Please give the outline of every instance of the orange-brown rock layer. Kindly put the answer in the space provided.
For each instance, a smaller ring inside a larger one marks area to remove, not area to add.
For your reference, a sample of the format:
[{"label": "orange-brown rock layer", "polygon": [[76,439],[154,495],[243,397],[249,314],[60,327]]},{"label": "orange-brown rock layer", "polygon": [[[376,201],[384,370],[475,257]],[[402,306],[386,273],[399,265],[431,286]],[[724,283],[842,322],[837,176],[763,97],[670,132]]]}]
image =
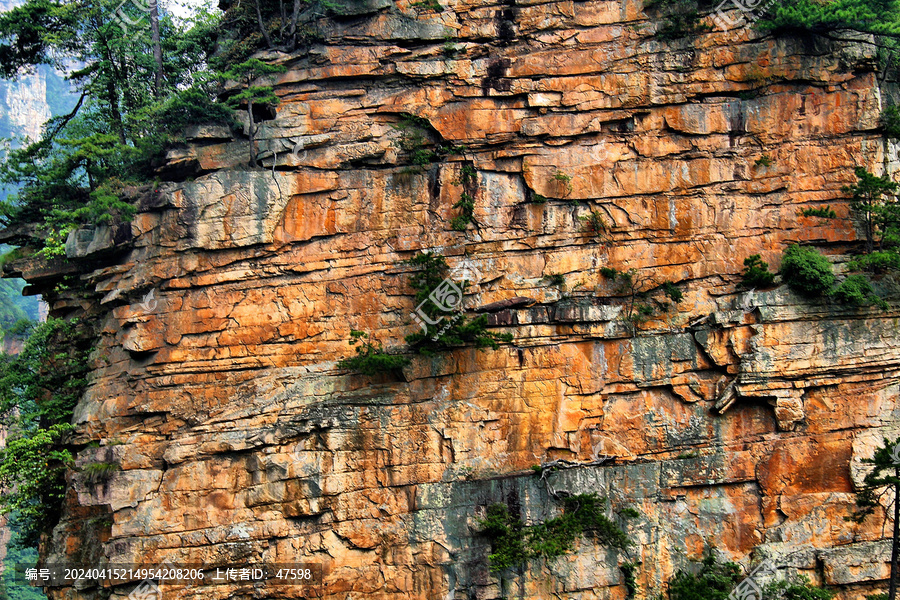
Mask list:
[{"label": "orange-brown rock layer", "polygon": [[[144,198],[130,231],[82,230],[68,240],[69,267],[22,260],[15,267],[38,287],[78,268],[96,292],[93,300],[57,299],[58,315],[77,307],[102,322],[91,384],[76,411],[78,440],[101,442],[80,452],[77,464],[114,461],[122,467],[102,486],[73,473],[66,511],[52,541],[49,561],[89,555],[120,563],[202,563],[209,567],[255,560],[317,563],[326,573],[317,597],[335,599],[625,598],[622,563],[638,563],[639,597],[650,597],[678,570],[712,546],[745,566],[765,556],[857,600],[883,587],[888,565],[880,518],[859,526],[847,523],[864,464],[884,435],[897,436],[900,353],[896,310],[876,311],[801,299],[783,287],[746,292],[738,288],[744,258],[757,253],[776,268],[789,242],[815,243],[841,268],[857,240],[840,187],[852,182],[854,165],[892,169],[898,150],[876,130],[888,89],[880,85],[872,46],[865,43],[719,32],[663,43],[638,2],[450,3],[442,13],[419,13],[405,3],[370,2],[370,13],[331,22],[323,43],[297,55],[268,55],[290,69],[273,82],[281,99],[276,118],[263,123],[259,147],[266,169],[247,169],[248,143],[210,127],[196,130],[191,147],[170,153],[170,173],[193,173],[193,180],[165,183],[157,196]],[[532,300],[490,313],[493,331],[512,333],[515,341],[495,351],[462,350],[415,358],[399,380],[350,374],[335,364],[352,353],[350,329],[365,330],[392,348],[417,329],[405,260],[424,249],[442,252],[455,267],[466,255],[479,272],[465,301],[470,309],[519,296]],[[478,516],[491,502],[508,502],[532,522],[559,510],[529,467],[555,459],[595,464],[550,474],[553,489],[608,495],[614,511],[631,505],[642,513],[626,527],[636,546],[619,553],[582,538],[573,553],[501,578],[488,571],[489,542],[477,533]],[[645,280],[676,282],[685,295],[680,303],[631,332],[603,267],[635,270]],[[401,112],[428,119],[436,142],[466,148],[416,172],[399,146]],[[464,164],[477,169],[474,219],[465,233],[451,230]],[[271,598],[271,594],[238,584],[172,589],[172,598]],[[600,210],[610,226],[608,242],[599,243],[578,218]],[[798,216],[800,209],[829,205],[839,213],[835,221]],[[53,598],[99,598],[99,590],[54,589]],[[125,597],[134,585],[115,587],[113,598]],[[302,597],[298,587],[277,597]]]}]

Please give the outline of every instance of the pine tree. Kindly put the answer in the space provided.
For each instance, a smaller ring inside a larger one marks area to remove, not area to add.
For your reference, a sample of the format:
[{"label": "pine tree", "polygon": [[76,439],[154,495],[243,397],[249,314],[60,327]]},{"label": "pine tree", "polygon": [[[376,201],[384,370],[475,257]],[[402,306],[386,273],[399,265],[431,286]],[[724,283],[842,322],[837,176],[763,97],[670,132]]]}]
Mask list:
[{"label": "pine tree", "polygon": [[873,465],[873,469],[864,479],[863,486],[856,492],[859,511],[847,519],[860,523],[875,511],[880,504],[880,500],[887,498],[889,503],[885,509],[893,514],[892,542],[889,593],[889,600],[896,600],[898,589],[900,589],[900,503],[898,499],[900,495],[900,437],[893,441],[884,438],[884,445],[876,449],[873,459],[863,459],[864,463]]},{"label": "pine tree", "polygon": [[258,131],[253,112],[254,105],[274,105],[280,102],[272,87],[252,85],[255,80],[265,75],[281,73],[286,71],[285,67],[278,65],[271,65],[256,59],[250,59],[232,67],[222,75],[224,79],[241,82],[245,87],[241,92],[229,98],[228,103],[236,108],[245,103],[248,119],[250,146],[250,167],[258,166],[255,137]]},{"label": "pine tree", "polygon": [[890,240],[900,226],[900,207],[897,197],[898,184],[892,181],[888,175],[877,177],[862,167],[856,167],[855,172],[858,179],[857,184],[844,187],[844,191],[852,196],[851,209],[862,223],[866,238],[866,251],[870,253],[875,250],[876,242],[878,250],[882,250],[886,239]]}]

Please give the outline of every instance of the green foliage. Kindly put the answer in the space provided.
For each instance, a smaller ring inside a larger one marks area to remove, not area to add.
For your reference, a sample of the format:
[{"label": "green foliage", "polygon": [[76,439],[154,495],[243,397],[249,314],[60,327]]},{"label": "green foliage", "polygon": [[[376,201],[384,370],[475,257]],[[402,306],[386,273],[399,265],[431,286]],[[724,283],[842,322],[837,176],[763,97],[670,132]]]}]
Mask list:
[{"label": "green foliage", "polygon": [[240,83],[245,87],[239,92],[229,97],[226,103],[235,108],[245,105],[249,124],[250,166],[254,167],[258,164],[255,137],[258,132],[255,121],[253,109],[254,105],[277,105],[281,100],[275,95],[274,90],[271,86],[257,86],[252,83],[262,77],[283,73],[288,69],[281,65],[271,65],[254,58],[235,65],[220,75],[223,80],[232,80]]},{"label": "green foliage", "polygon": [[836,213],[829,205],[824,208],[806,208],[799,212],[800,215],[806,217],[815,217],[829,219],[833,219],[837,217]]},{"label": "green foliage", "polygon": [[[22,543],[19,532],[13,528],[9,528],[12,535],[10,542],[6,549],[7,553],[4,560],[5,568],[0,579],[0,597],[9,600],[47,600],[40,588],[21,581],[26,568],[32,568],[37,565],[38,557],[37,549],[30,547],[25,547]],[[20,572],[20,579],[16,579],[16,566]]]},{"label": "green foliage", "polygon": [[895,449],[900,442],[900,437],[894,440],[883,437],[883,445],[877,447],[872,459],[862,459],[863,463],[872,465],[872,470],[865,476],[862,486],[856,489],[856,498],[857,510],[855,514],[844,518],[857,523],[862,523],[866,518],[874,513],[876,508],[880,506],[879,499],[886,488],[893,488],[894,495],[890,503],[897,502],[897,493],[900,489],[900,478],[897,474],[898,466],[894,457]]},{"label": "green foliage", "polygon": [[802,31],[816,33],[825,33],[836,30],[849,29],[869,33],[896,34],[900,28],[898,24],[900,16],[896,2],[888,0],[834,0],[830,1],[810,0],[787,0],[772,4],[765,17],[758,22],[760,29],[790,32]]},{"label": "green foliage", "polygon": [[552,286],[561,287],[565,285],[565,277],[563,274],[559,274],[553,273],[542,278],[545,280]]},{"label": "green foliage", "polygon": [[667,281],[662,283],[659,287],[667,297],[673,301],[673,302],[678,303],[683,300],[683,294],[679,288],[672,282]]},{"label": "green foliage", "polygon": [[0,45],[0,72],[4,78],[11,78],[23,71],[30,71],[35,65],[44,64],[60,67],[64,61],[58,53],[58,49],[71,50],[77,47],[78,11],[81,7],[75,3],[58,2],[50,0],[31,0],[0,15],[0,31],[3,35],[3,41]]},{"label": "green foliage", "polygon": [[763,597],[770,598],[777,598],[781,600],[831,600],[835,594],[828,590],[812,586],[809,579],[804,576],[798,578],[790,581],[784,580],[773,582],[766,586]]},{"label": "green foliage", "polygon": [[197,85],[188,89],[180,90],[162,102],[147,108],[143,114],[147,120],[157,121],[162,125],[161,131],[168,136],[168,141],[175,142],[181,139],[186,128],[195,125],[225,125],[235,129],[238,125],[233,111],[224,104],[215,102],[211,99],[209,94]]},{"label": "green foliage", "polygon": [[866,277],[860,274],[854,274],[849,276],[834,289],[832,293],[836,300],[842,303],[854,306],[864,306],[873,304],[877,304],[885,308],[887,307],[883,300],[879,297]]},{"label": "green foliage", "polygon": [[[85,224],[128,222],[134,209],[119,193],[127,186],[137,186],[153,180],[167,146],[181,139],[183,126],[197,122],[233,121],[230,110],[213,102],[214,93],[204,68],[215,45],[215,18],[204,12],[182,25],[165,14],[161,15],[159,47],[148,36],[146,20],[130,28],[133,35],[126,37],[108,5],[94,0],[74,3],[28,0],[21,6],[0,16],[0,60],[0,72],[9,77],[36,64],[51,64],[65,72],[82,95],[71,113],[52,118],[46,125],[41,139],[9,151],[0,172],[0,182],[18,187],[18,197],[0,206],[0,220],[5,226],[26,222],[43,224],[44,230],[24,242],[40,248],[47,241],[42,256],[61,256],[65,237],[71,230]],[[154,60],[154,47],[162,56],[161,71]],[[131,17],[147,18],[144,12]],[[33,21],[24,24],[25,15]]]},{"label": "green foliage", "polygon": [[535,193],[530,194],[530,202],[536,204],[544,204],[549,200],[545,196]]},{"label": "green foliage", "polygon": [[[425,330],[406,336],[406,340],[416,352],[427,355],[461,346],[472,345],[478,348],[498,349],[500,342],[512,342],[512,334],[498,334],[487,331],[487,315],[480,315],[472,319],[465,317],[462,311],[462,295],[468,286],[467,280],[457,285],[455,282],[445,283],[449,268],[443,256],[430,252],[425,252],[415,256],[407,262],[420,269],[410,278],[410,285],[415,292],[415,301],[417,309],[421,311],[428,321]],[[453,295],[458,296],[450,306],[450,311],[443,310],[430,297],[441,285]]]},{"label": "green foliage", "polygon": [[644,278],[635,268],[624,272],[613,268],[603,267],[599,270],[602,276],[612,281],[616,292],[625,296],[624,319],[629,323],[633,334],[638,326],[646,322],[655,312],[655,307],[664,311],[670,309],[670,303],[653,297],[654,293],[659,292],[674,303],[680,302],[683,298],[683,294],[676,284],[667,281],[660,283]]},{"label": "green foliage", "polygon": [[856,167],[854,172],[858,180],[856,184],[844,187],[843,191],[851,194],[851,210],[863,226],[866,240],[866,252],[871,252],[876,249],[880,250],[900,244],[900,204],[897,200],[898,184],[894,183],[888,175],[877,177],[862,167]]},{"label": "green foliage", "polygon": [[356,356],[338,361],[338,368],[347,369],[371,376],[386,373],[394,372],[408,365],[410,361],[407,357],[387,353],[380,342],[374,341],[368,341],[369,335],[365,332],[351,329],[350,345],[356,346]]},{"label": "green foliage", "polygon": [[[289,52],[304,49],[308,50],[313,44],[325,40],[320,23],[323,18],[341,15],[354,0],[303,0],[291,3],[278,0],[260,0],[247,2],[230,2],[221,20],[214,31],[221,47],[212,61],[213,68],[223,70],[234,64],[246,61],[255,51],[268,49]],[[258,5],[260,14],[255,11]]]},{"label": "green foliage", "polygon": [[86,480],[88,484],[95,486],[99,484],[107,482],[111,477],[113,473],[121,469],[119,465],[115,463],[101,462],[96,463],[91,463],[84,465],[81,470],[86,476]]},{"label": "green foliage", "polygon": [[459,208],[461,212],[451,220],[451,226],[454,231],[465,231],[469,224],[475,222],[474,215],[474,195],[477,190],[477,172],[473,166],[466,164],[461,167],[459,180],[453,183],[463,186],[464,190],[461,195],[460,200],[453,205],[453,208]]},{"label": "green foliage", "polygon": [[733,562],[719,563],[711,551],[703,560],[697,570],[679,570],[673,579],[668,582],[668,600],[725,600],[733,588],[744,579],[739,566]]},{"label": "green foliage", "polygon": [[439,13],[444,11],[443,6],[436,0],[419,0],[419,1],[411,3],[410,6],[414,7],[417,11],[421,13],[430,11]]},{"label": "green foliage", "polygon": [[561,171],[557,171],[553,176],[553,180],[559,185],[563,187],[564,191],[563,196],[567,196],[573,191],[572,178],[571,176]]},{"label": "green foliage", "polygon": [[437,160],[439,156],[437,152],[425,146],[433,144],[430,139],[434,134],[430,123],[427,119],[408,113],[401,113],[399,122],[392,127],[400,133],[400,137],[393,143],[400,149],[406,152],[409,160],[413,166],[409,172],[421,172],[425,166]]},{"label": "green foliage", "polygon": [[863,255],[856,259],[849,262],[848,266],[850,270],[857,271],[866,271],[879,274],[900,270],[900,254],[893,250],[886,251],[877,251]]},{"label": "green foliage", "polygon": [[626,590],[626,599],[629,600],[635,597],[635,594],[637,590],[637,584],[635,574],[637,567],[637,563],[627,562],[619,566],[623,573],[624,583]]},{"label": "green foliage", "polygon": [[702,21],[703,16],[699,8],[707,8],[708,2],[693,0],[648,0],[645,4],[645,9],[655,9],[660,13],[664,21],[657,31],[657,37],[662,40],[673,40],[690,36],[694,36],[709,32],[713,28]]},{"label": "green foliage", "polygon": [[594,493],[569,496],[563,499],[563,513],[538,524],[526,526],[519,517],[513,515],[506,504],[496,503],[487,507],[486,518],[480,521],[481,533],[491,539],[492,552],[489,556],[490,570],[495,572],[514,567],[531,558],[556,558],[572,550],[575,542],[581,535],[590,536],[600,543],[613,547],[623,549],[631,545],[631,541],[618,525],[603,514],[606,499],[599,497]]},{"label": "green foliage", "polygon": [[893,105],[885,107],[881,115],[880,123],[885,135],[892,139],[900,139],[900,107]]},{"label": "green foliage", "polygon": [[761,157],[754,162],[756,166],[766,167],[770,167],[774,162],[770,156],[767,154]]},{"label": "green foliage", "polygon": [[599,240],[609,239],[609,227],[602,213],[598,211],[593,211],[586,215],[582,215],[577,218],[584,223],[584,230],[594,236]]},{"label": "green foliage", "polygon": [[14,356],[0,354],[0,416],[10,432],[6,449],[0,456],[0,513],[8,514],[21,534],[22,544],[34,546],[40,534],[56,521],[64,491],[64,474],[71,461],[70,453],[59,446],[62,436],[71,429],[72,411],[86,385],[88,347],[85,334],[77,322],[51,319],[34,328],[20,353]]},{"label": "green foliage", "polygon": [[454,58],[459,51],[459,49],[454,42],[454,38],[450,35],[446,35],[444,38],[445,40],[443,46],[443,54],[449,58]]},{"label": "green foliage", "polygon": [[743,277],[742,286],[750,288],[763,288],[771,286],[774,281],[775,275],[768,271],[768,263],[762,260],[760,254],[756,254],[744,259],[745,270],[742,276]]},{"label": "green foliage", "polygon": [[68,424],[56,424],[46,428],[34,428],[26,432],[15,432],[7,441],[6,448],[0,451],[0,486],[4,491],[0,497],[0,514],[7,514],[15,526],[23,530],[24,544],[35,545],[39,535],[58,519],[59,509],[65,494],[65,472],[74,460],[69,450],[57,448],[62,436],[73,428]]},{"label": "green foliage", "polygon": [[814,249],[791,244],[782,257],[781,272],[784,280],[793,289],[804,296],[812,298],[827,294],[834,284],[835,280],[831,264],[827,258]]}]

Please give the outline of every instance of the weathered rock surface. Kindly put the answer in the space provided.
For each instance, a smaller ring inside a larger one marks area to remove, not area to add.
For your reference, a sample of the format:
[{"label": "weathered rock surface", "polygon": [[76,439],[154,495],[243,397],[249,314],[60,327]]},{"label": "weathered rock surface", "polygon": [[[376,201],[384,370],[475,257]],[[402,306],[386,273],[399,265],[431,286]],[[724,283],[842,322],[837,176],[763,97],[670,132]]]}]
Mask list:
[{"label": "weathered rock surface", "polygon": [[[787,243],[815,242],[840,265],[857,240],[840,187],[852,182],[854,165],[894,169],[899,149],[881,138],[876,123],[889,91],[879,84],[871,45],[719,32],[663,43],[637,1],[602,1],[450,4],[440,13],[418,13],[406,3],[372,5],[370,14],[332,22],[324,43],[304,54],[267,56],[290,67],[273,84],[281,99],[276,118],[263,123],[259,146],[266,169],[247,169],[248,141],[201,128],[171,159],[197,179],[164,184],[157,199],[144,201],[127,237],[105,230],[74,233],[67,248],[96,294],[88,301],[56,297],[55,312],[81,310],[102,321],[91,386],[76,410],[78,440],[102,444],[79,453],[79,464],[112,459],[121,467],[100,487],[73,473],[66,512],[53,537],[50,560],[90,556],[119,563],[199,563],[213,567],[255,560],[321,564],[325,583],[313,592],[292,587],[277,597],[366,598],[625,598],[622,563],[636,562],[640,598],[662,591],[663,582],[710,546],[746,566],[772,556],[781,568],[841,589],[841,599],[860,599],[885,587],[887,553],[879,516],[859,526],[846,522],[868,457],[884,436],[899,434],[900,310],[853,309],[799,298],[783,287],[747,292],[737,288],[744,258],[757,253],[776,268]],[[352,354],[350,329],[365,330],[392,348],[417,329],[405,260],[424,250],[440,251],[454,267],[465,258],[478,269],[465,306],[487,308],[494,331],[513,333],[515,341],[493,352],[467,349],[414,359],[399,380],[346,373],[335,362]],[[501,578],[488,572],[489,543],[477,533],[478,516],[490,502],[508,502],[532,522],[559,511],[529,467],[555,459],[592,462],[607,461],[550,475],[554,489],[606,494],[614,511],[631,505],[642,513],[626,527],[636,546],[618,553],[582,538],[574,553]],[[625,305],[599,268],[634,269],[647,281],[674,281],[685,294],[682,302],[632,331],[623,320]],[[437,142],[466,148],[415,173],[398,145],[401,112],[428,119]],[[464,234],[450,229],[463,165],[476,168],[475,221]],[[238,584],[173,589],[170,597],[216,599],[274,596]],[[17,266],[36,285],[48,285],[65,269],[25,260]],[[586,232],[579,217],[600,210],[610,225],[607,243]],[[841,218],[829,221],[798,216],[799,209],[829,204]],[[54,598],[99,598],[100,590],[57,589]],[[134,584],[115,587],[112,598],[126,597]],[[97,511],[109,515],[106,529],[95,527]]]}]

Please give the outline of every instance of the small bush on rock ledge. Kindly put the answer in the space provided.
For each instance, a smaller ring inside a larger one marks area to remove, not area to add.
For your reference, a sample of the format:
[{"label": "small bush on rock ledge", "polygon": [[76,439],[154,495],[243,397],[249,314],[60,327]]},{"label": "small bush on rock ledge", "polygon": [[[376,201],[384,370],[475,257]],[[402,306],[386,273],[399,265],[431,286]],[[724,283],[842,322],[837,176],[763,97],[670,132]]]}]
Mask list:
[{"label": "small bush on rock ledge", "polygon": [[407,357],[387,353],[380,342],[374,341],[368,341],[369,335],[365,332],[351,329],[351,336],[350,345],[356,346],[357,356],[340,360],[337,367],[354,371],[370,376],[397,371],[408,365],[410,361]]},{"label": "small bush on rock ledge", "polygon": [[750,288],[763,288],[771,286],[774,281],[775,275],[768,271],[768,263],[762,260],[760,254],[754,254],[744,260],[745,270],[743,274],[743,279],[742,286]]},{"label": "small bush on rock ledge", "polygon": [[529,559],[541,557],[554,558],[571,551],[576,540],[582,535],[590,536],[599,542],[608,546],[623,549],[631,545],[631,541],[620,527],[603,513],[607,500],[594,493],[574,495],[563,499],[564,510],[560,515],[534,525],[525,525],[520,518],[512,514],[506,504],[496,503],[488,507],[485,519],[480,521],[481,533],[491,539],[492,552],[489,556],[490,570],[494,572],[517,566]]},{"label": "small bush on rock ledge", "polygon": [[454,281],[449,278],[449,268],[443,255],[425,251],[408,260],[408,264],[421,268],[410,278],[410,285],[415,291],[415,316],[423,330],[405,337],[414,352],[426,355],[467,345],[483,348],[497,349],[500,342],[509,342],[513,339],[511,334],[499,334],[487,331],[488,324],[487,315],[480,315],[472,319],[466,318],[463,313],[463,295],[468,285],[468,280]]},{"label": "small bush on rock ledge", "polygon": [[812,298],[827,294],[835,282],[835,277],[832,271],[832,266],[826,257],[814,249],[792,244],[785,252],[782,259],[781,273],[784,281],[793,289],[802,295]]}]

